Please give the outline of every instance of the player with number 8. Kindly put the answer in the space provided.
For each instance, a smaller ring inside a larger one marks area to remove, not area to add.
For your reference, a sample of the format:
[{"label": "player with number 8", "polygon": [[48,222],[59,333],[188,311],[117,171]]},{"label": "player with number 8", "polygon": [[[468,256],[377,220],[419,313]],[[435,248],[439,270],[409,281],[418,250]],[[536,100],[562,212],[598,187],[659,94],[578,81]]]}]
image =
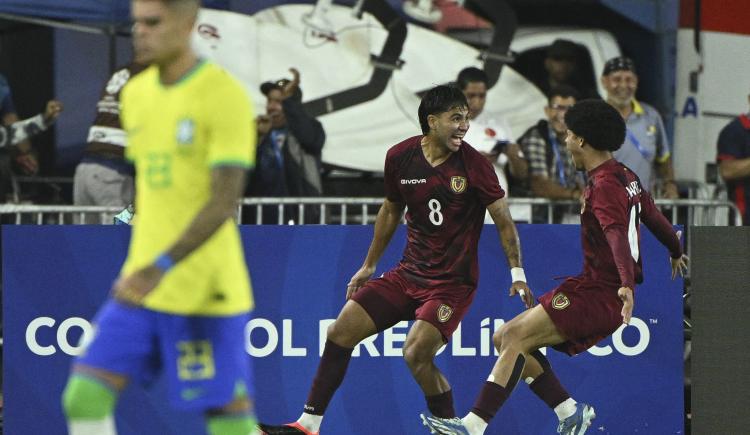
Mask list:
[{"label": "player with number 8", "polygon": [[[407,336],[403,351],[405,360],[425,396],[428,408],[433,414],[446,418],[455,418],[451,386],[432,360],[437,352],[449,339],[471,304],[478,281],[477,248],[487,209],[496,225],[513,277],[510,295],[521,294],[527,307],[533,306],[533,296],[525,281],[521,260],[520,242],[498,179],[490,162],[462,139],[469,127],[468,104],[462,92],[453,86],[437,86],[424,95],[418,113],[423,134],[409,138],[391,148],[387,154],[384,173],[386,197],[376,219],[373,239],[363,265],[350,280],[346,290],[346,304],[328,331],[325,348],[302,415],[298,421],[280,426],[260,425],[265,434],[317,434],[329,402],[343,380],[353,349],[360,341],[405,320],[415,320]],[[401,220],[406,207],[407,243],[400,265],[372,280],[377,263]]]}]

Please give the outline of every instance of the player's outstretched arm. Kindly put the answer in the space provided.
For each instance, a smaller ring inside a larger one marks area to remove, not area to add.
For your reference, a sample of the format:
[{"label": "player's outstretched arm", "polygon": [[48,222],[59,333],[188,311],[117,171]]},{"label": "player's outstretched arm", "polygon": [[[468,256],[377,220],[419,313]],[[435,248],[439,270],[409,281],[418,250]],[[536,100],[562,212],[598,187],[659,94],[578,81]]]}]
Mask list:
[{"label": "player's outstretched arm", "polygon": [[400,222],[405,206],[403,203],[396,203],[386,198],[377,215],[374,230],[374,235],[365,260],[362,266],[351,279],[347,287],[346,300],[364,284],[368,281],[374,272],[377,264]]},{"label": "player's outstretched arm", "polygon": [[170,263],[169,267],[185,258],[209,239],[228,219],[232,219],[237,213],[237,202],[241,196],[245,186],[246,168],[231,166],[220,166],[214,168],[211,173],[211,197],[171,248],[153,264],[137,271],[129,276],[118,279],[114,286],[115,298],[131,303],[140,304],[143,298],[158,285],[165,272],[165,265],[156,265],[165,257]]},{"label": "player's outstretched arm", "polygon": [[526,282],[523,270],[519,237],[508,207],[507,202],[503,197],[489,205],[487,209],[494,222],[500,237],[503,248],[510,267],[513,281],[509,293],[511,297],[519,293],[527,308],[534,306],[534,297]]}]

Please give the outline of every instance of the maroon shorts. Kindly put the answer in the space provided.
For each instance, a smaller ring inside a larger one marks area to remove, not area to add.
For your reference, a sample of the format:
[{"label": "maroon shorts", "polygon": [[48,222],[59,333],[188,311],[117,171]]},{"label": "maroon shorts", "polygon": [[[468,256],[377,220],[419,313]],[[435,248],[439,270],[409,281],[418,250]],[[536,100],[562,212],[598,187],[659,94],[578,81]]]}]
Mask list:
[{"label": "maroon shorts", "polygon": [[457,286],[439,286],[429,289],[423,288],[406,279],[394,269],[385,273],[383,277],[370,280],[353,295],[352,299],[362,306],[373,320],[378,330],[383,331],[401,321],[419,319],[430,323],[438,329],[446,343],[458,326],[472,302],[475,292],[475,287]]},{"label": "maroon shorts", "polygon": [[573,356],[586,350],[618,329],[623,320],[621,315],[622,303],[617,294],[619,286],[599,281],[588,280],[581,277],[572,277],[567,279],[556,288],[538,298],[540,303],[562,335],[568,340],[552,347],[557,350]]}]

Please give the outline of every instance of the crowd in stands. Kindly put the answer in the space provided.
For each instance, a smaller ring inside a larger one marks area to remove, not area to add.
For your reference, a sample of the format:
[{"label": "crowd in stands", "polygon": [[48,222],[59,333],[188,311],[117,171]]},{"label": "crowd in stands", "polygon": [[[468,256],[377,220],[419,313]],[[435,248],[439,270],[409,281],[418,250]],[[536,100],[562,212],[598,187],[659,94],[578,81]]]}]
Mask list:
[{"label": "crowd in stands", "polygon": [[[671,150],[661,116],[655,108],[635,98],[638,87],[637,66],[628,57],[617,57],[607,61],[599,78],[606,95],[601,96],[581,79],[576,62],[581,47],[571,41],[557,39],[548,47],[544,61],[544,71],[530,79],[547,97],[543,118],[523,131],[512,131],[502,113],[502,101],[487,101],[488,78],[484,71],[475,67],[467,67],[458,74],[454,84],[464,92],[469,104],[470,128],[464,139],[484,155],[493,165],[502,187],[510,197],[534,197],[566,202],[553,208],[553,220],[560,223],[577,222],[579,211],[574,201],[579,200],[587,182],[585,174],[577,171],[564,144],[566,129],[564,118],[566,111],[577,102],[589,98],[602,98],[618,110],[626,121],[627,133],[625,142],[614,156],[631,169],[657,198],[680,198],[672,165]],[[299,197],[320,196],[325,194],[321,156],[326,137],[323,125],[303,110],[300,72],[291,67],[291,77],[263,83],[259,89],[265,97],[265,113],[256,118],[258,141],[255,169],[249,180],[246,192],[247,197]],[[132,203],[134,194],[134,171],[125,158],[126,139],[119,123],[119,92],[129,79],[144,68],[135,62],[115,71],[105,84],[88,137],[83,158],[75,171],[73,201],[77,205],[101,205],[125,207]],[[748,115],[741,115],[723,131],[718,141],[718,160],[721,175],[728,185],[730,198],[740,207],[746,221],[750,174],[747,162],[750,155]],[[28,175],[36,173],[38,166],[30,143],[27,138],[10,147],[0,148],[0,193],[4,199],[9,196],[11,174]],[[18,120],[7,81],[0,75],[0,120],[3,126],[11,126]],[[263,223],[282,223],[278,207],[264,207],[260,215]],[[283,223],[296,222],[299,207],[290,205],[282,211]],[[318,222],[318,209],[311,206],[305,210],[305,222]],[[536,217],[533,221],[547,222],[547,215],[538,209],[530,214]]]}]

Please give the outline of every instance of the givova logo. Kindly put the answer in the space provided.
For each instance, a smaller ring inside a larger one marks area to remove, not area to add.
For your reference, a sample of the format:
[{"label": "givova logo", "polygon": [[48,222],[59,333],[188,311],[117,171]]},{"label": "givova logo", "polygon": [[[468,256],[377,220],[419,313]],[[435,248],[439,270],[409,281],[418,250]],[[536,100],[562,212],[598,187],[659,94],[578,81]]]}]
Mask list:
[{"label": "givova logo", "polygon": [[[245,327],[245,347],[248,354],[253,357],[266,357],[280,351],[283,357],[306,357],[310,346],[300,346],[300,342],[317,343],[318,355],[322,355],[328,327],[333,323],[334,319],[318,320],[317,337],[311,335],[310,328],[301,328],[304,332],[295,335],[294,323],[293,319],[282,319],[280,326],[268,319],[256,318],[249,321]],[[81,354],[94,335],[94,327],[88,320],[78,317],[67,318],[58,324],[52,317],[37,317],[28,324],[25,333],[27,347],[33,353],[40,356],[50,356],[55,354],[58,350],[68,355],[75,356]],[[453,357],[486,357],[499,355],[492,345],[492,332],[504,324],[504,319],[491,319],[487,317],[480,322],[478,330],[478,346],[465,346],[464,337],[476,336],[477,330],[465,324],[459,324],[449,343],[440,349],[439,354],[448,350]],[[647,350],[650,342],[651,333],[647,323],[633,316],[630,325],[622,325],[612,336],[612,345],[594,346],[587,351],[598,358],[616,353],[625,356],[638,356]],[[402,357],[409,323],[404,321],[389,329],[366,339],[359,343],[352,354],[356,357],[363,355],[374,357]],[[623,335],[626,328],[634,328],[633,332],[637,332],[637,341],[632,345],[624,342]],[[71,343],[69,336],[70,330],[81,329],[81,339],[76,343]],[[54,332],[55,341],[40,341],[40,336],[49,337],[49,332]],[[44,333],[39,332],[44,329],[53,329]]]}]

